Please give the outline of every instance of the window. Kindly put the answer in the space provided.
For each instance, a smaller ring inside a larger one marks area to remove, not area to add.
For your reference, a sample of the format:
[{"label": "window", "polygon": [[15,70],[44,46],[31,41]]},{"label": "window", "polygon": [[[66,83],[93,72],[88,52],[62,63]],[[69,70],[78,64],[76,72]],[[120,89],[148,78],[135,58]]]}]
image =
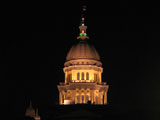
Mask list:
[{"label": "window", "polygon": [[73,80],[72,79],[72,74],[68,74],[70,75],[67,77],[69,77],[69,81]]},{"label": "window", "polygon": [[89,100],[89,97],[90,96],[86,95],[86,104]]},{"label": "window", "polygon": [[94,74],[94,80],[97,81],[97,74]]},{"label": "window", "polygon": [[80,80],[80,73],[78,71],[77,76],[77,80]]},{"label": "window", "polygon": [[86,80],[89,80],[89,73],[87,71],[86,76]]},{"label": "window", "polygon": [[84,80],[84,72],[82,72],[82,80]]}]

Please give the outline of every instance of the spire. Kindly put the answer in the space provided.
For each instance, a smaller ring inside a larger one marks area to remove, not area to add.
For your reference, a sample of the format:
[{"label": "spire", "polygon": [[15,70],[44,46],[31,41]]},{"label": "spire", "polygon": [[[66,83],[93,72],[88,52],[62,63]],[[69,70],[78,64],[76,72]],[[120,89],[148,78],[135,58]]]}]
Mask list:
[{"label": "spire", "polygon": [[85,16],[86,8],[88,8],[84,5],[83,7],[82,5],[82,9],[81,22],[79,28],[80,29],[80,33],[78,37],[76,38],[79,39],[83,39],[81,40],[88,39],[90,38],[88,37],[86,32],[87,26],[85,26]]}]

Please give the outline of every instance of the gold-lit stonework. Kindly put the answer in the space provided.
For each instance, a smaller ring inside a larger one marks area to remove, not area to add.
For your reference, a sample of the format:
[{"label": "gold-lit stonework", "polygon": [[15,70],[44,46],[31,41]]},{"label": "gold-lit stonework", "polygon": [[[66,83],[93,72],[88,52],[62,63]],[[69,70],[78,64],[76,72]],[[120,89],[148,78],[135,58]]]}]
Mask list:
[{"label": "gold-lit stonework", "polygon": [[78,37],[79,41],[79,43],[75,45],[73,45],[68,54],[66,58],[66,61],[64,65],[65,81],[64,83],[60,83],[60,85],[58,85],[59,95],[59,104],[86,104],[90,102],[92,104],[107,104],[107,96],[108,88],[109,86],[104,82],[102,82],[102,74],[103,70],[101,60],[100,62],[100,57],[98,53],[94,47],[87,42],[89,37],[87,37],[86,31],[87,27],[85,27],[84,22],[84,17],[82,17],[82,21],[80,27],[80,36]]}]

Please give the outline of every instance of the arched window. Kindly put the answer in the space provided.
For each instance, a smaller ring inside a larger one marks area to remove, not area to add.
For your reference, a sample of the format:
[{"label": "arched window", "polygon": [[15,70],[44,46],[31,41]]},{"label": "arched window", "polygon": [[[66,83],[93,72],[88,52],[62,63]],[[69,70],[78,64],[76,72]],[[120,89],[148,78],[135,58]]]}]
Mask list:
[{"label": "arched window", "polygon": [[86,76],[86,80],[89,80],[89,73],[87,71]]},{"label": "arched window", "polygon": [[78,71],[77,76],[77,80],[80,80],[80,73]]},{"label": "arched window", "polygon": [[82,80],[84,80],[84,72],[82,72]]},{"label": "arched window", "polygon": [[88,103],[89,99],[89,97],[90,96],[86,95],[86,103]]},{"label": "arched window", "polygon": [[84,103],[84,95],[82,95],[82,103]]},{"label": "arched window", "polygon": [[81,97],[77,96],[77,103],[80,103],[80,98]]}]

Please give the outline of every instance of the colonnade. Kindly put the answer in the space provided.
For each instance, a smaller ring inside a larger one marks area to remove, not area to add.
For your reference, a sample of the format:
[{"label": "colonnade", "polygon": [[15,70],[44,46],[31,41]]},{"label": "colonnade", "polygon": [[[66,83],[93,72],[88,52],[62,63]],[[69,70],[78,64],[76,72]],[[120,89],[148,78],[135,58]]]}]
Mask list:
[{"label": "colonnade", "polygon": [[68,97],[70,98],[69,100],[73,101],[75,105],[76,104],[87,104],[89,100],[90,102],[91,100],[91,104],[107,104],[107,92],[101,93],[102,92],[96,93],[94,93],[93,91],[89,93],[83,92],[76,92],[73,94],[68,95],[67,93],[63,93],[62,95],[62,92],[59,92],[59,104],[63,104],[65,99]]}]

